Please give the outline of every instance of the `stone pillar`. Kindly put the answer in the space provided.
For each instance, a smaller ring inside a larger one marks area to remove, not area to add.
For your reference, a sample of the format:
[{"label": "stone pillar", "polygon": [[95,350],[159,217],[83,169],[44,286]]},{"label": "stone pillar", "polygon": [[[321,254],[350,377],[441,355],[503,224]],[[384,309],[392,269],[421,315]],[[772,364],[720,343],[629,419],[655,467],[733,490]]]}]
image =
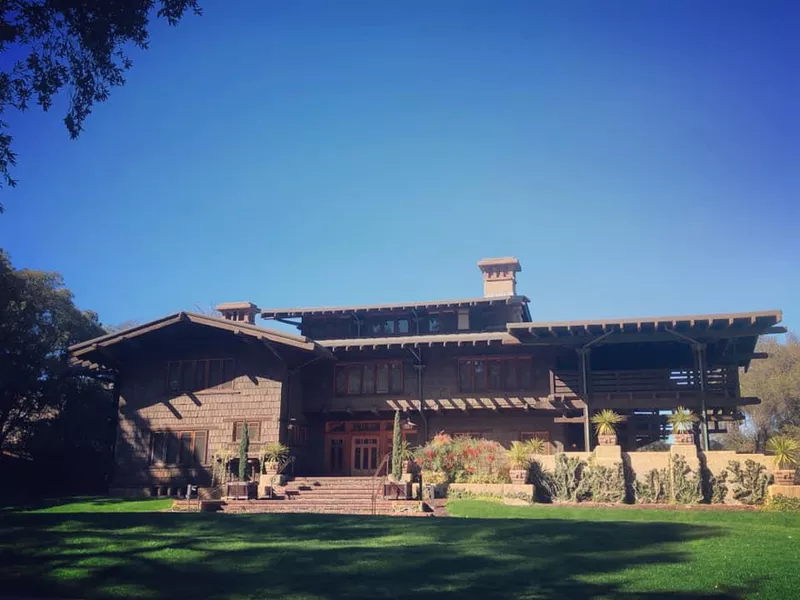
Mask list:
[{"label": "stone pillar", "polygon": [[697,473],[699,473],[700,467],[700,461],[696,444],[673,444],[670,448],[670,456],[680,455],[684,457],[689,467]]}]

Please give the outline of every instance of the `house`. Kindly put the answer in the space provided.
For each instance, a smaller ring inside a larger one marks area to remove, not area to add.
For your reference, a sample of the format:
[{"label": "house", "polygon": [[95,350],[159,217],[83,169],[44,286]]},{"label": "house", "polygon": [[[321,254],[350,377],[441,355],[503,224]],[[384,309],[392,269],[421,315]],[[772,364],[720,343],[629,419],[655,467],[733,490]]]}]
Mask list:
[{"label": "house", "polygon": [[[516,291],[516,275],[522,268],[515,258],[495,258],[477,263],[483,278],[483,296],[457,300],[334,307],[262,309],[250,301],[220,304],[218,317],[182,312],[70,347],[72,362],[85,368],[113,374],[120,409],[114,488],[120,491],[146,490],[161,486],[176,489],[187,482],[208,485],[213,454],[225,449],[235,452],[246,424],[254,458],[264,443],[279,440],[291,447],[296,474],[372,475],[390,448],[393,415],[402,412],[406,440],[418,445],[439,431],[494,439],[506,445],[532,437],[545,439],[550,449],[590,450],[595,442],[588,418],[597,410],[610,407],[627,417],[619,429],[622,448],[632,449],[671,435],[664,414],[682,404],[700,414],[699,443],[708,448],[710,433],[725,432],[727,424],[741,419],[740,408],[760,401],[740,394],[739,369],[762,357],[754,350],[759,335],[782,332],[780,311],[553,322],[532,321],[528,298]],[[255,324],[256,318],[295,325],[297,335]]]}]

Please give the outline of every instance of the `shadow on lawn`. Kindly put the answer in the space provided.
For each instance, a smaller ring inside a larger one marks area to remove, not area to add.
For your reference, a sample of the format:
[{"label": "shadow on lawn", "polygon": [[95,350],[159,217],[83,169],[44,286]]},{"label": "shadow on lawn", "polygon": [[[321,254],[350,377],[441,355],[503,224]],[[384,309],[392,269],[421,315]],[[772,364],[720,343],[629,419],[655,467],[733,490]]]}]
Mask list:
[{"label": "shadow on lawn", "polygon": [[319,598],[433,597],[442,598],[581,598],[601,596],[619,598],[738,598],[750,590],[734,589],[710,593],[672,594],[667,591],[627,593],[614,583],[589,583],[584,577],[607,577],[625,568],[652,563],[674,563],[686,560],[678,543],[723,534],[714,527],[665,523],[614,522],[610,523],[557,520],[518,520],[416,519],[311,515],[203,515],[151,513],[145,514],[4,515],[0,536],[0,583],[4,594],[45,595],[64,597],[183,597],[196,598],[313,596]]}]

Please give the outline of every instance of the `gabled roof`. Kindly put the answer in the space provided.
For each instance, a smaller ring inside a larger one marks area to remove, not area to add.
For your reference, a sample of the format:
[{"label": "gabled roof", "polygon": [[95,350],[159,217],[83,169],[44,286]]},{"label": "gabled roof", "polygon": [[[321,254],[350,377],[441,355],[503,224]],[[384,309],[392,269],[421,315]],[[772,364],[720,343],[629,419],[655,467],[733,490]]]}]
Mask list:
[{"label": "gabled roof", "polygon": [[149,333],[183,322],[192,323],[250,337],[267,342],[292,347],[305,351],[329,354],[326,350],[307,337],[299,335],[294,335],[241,322],[236,322],[210,316],[187,312],[179,312],[159,319],[73,345],[68,348],[72,362],[79,363],[87,356],[99,350],[129,341]]},{"label": "gabled roof", "polygon": [[363,313],[370,312],[374,313],[404,311],[416,309],[442,309],[463,307],[520,304],[526,304],[530,301],[526,296],[514,295],[504,296],[422,302],[379,304],[327,307],[284,308],[270,309],[262,309],[261,316],[266,319],[290,318],[308,316],[343,315],[353,313]]}]

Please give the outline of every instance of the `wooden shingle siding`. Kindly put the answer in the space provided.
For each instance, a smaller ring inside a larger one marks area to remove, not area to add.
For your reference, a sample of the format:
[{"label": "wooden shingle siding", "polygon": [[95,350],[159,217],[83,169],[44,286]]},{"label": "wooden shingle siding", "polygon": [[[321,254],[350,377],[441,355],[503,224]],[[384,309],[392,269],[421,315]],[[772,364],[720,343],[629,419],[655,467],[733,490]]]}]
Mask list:
[{"label": "wooden shingle siding", "polygon": [[[260,424],[260,441],[251,445],[251,454],[263,443],[280,440],[280,417],[283,392],[283,368],[267,350],[240,343],[198,349],[195,356],[166,351],[160,355],[143,357],[140,361],[130,363],[120,375],[119,424],[114,487],[173,483],[177,480],[204,483],[209,479],[211,456],[224,445],[236,451],[237,443],[232,442],[234,421],[243,419]],[[235,371],[232,388],[207,390],[185,393],[168,392],[166,384],[166,364],[168,360],[184,360],[203,357],[203,350],[216,358],[222,355],[234,359]],[[149,465],[152,431],[167,431],[208,430],[206,464],[201,467],[157,466]]]}]

